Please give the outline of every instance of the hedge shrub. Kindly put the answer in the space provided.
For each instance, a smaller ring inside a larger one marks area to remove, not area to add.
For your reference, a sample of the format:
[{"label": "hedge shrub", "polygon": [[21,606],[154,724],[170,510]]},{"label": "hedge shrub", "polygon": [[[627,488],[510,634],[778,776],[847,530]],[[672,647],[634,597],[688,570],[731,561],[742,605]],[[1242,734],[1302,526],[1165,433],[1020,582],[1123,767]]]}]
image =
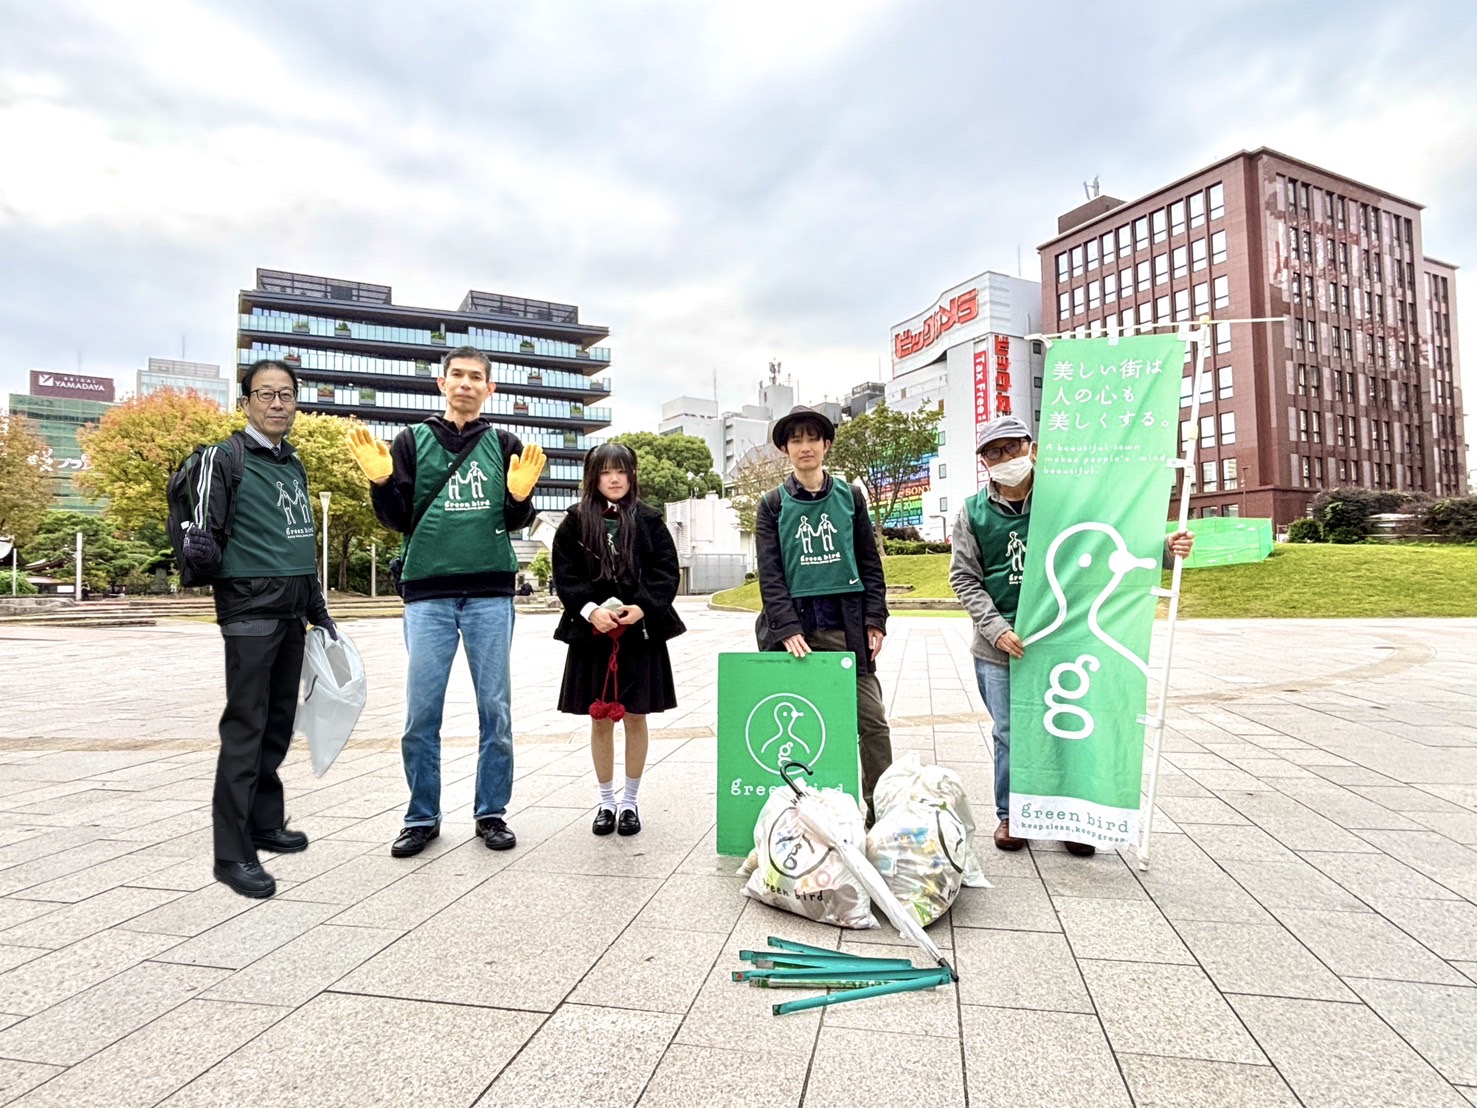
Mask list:
[{"label": "hedge shrub", "polygon": [[1315,519],[1305,517],[1294,520],[1290,525],[1288,531],[1288,542],[1295,543],[1320,543],[1324,541],[1323,529],[1320,523]]}]

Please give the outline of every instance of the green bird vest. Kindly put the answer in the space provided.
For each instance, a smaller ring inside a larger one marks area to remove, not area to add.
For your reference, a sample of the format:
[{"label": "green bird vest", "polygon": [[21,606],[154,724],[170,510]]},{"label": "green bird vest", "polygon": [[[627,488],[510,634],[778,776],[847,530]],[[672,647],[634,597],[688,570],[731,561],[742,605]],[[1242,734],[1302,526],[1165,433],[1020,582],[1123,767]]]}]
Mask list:
[{"label": "green bird vest", "polygon": [[813,501],[798,500],[782,485],[778,529],[787,586],[792,597],[831,596],[865,591],[860,578],[852,536],[855,507],[851,485],[833,478],[830,492],[825,498]]},{"label": "green bird vest", "polygon": [[1002,616],[1013,623],[1016,618],[1030,522],[1029,510],[1018,515],[1007,513],[989,499],[988,490],[981,490],[965,502],[970,525],[980,550],[983,570],[983,584]]},{"label": "green bird vest", "polygon": [[[504,509],[506,486],[500,436],[491,428],[482,434],[477,446],[438,493],[404,544],[402,580],[421,580],[436,577],[498,572],[515,573],[519,565],[505,526]],[[441,445],[427,424],[412,427],[416,448],[415,511],[419,511],[457,455]]]},{"label": "green bird vest", "polygon": [[314,520],[305,470],[295,454],[279,462],[249,449],[244,451],[244,472],[235,493],[235,524],[223,552],[218,578],[284,577],[317,574]]}]

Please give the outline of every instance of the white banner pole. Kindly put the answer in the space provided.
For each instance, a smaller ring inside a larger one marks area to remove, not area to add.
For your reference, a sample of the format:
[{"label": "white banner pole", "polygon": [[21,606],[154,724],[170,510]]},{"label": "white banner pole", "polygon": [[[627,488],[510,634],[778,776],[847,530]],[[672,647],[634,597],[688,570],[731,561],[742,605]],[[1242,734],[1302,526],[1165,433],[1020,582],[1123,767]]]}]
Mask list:
[{"label": "white banner pole", "polygon": [[[1145,720],[1152,729],[1153,753],[1150,765],[1149,785],[1142,821],[1142,839],[1138,849],[1139,869],[1146,872],[1149,865],[1149,847],[1152,831],[1163,745],[1168,692],[1184,559],[1175,555],[1170,589],[1154,588],[1155,596],[1167,596],[1169,603],[1163,664],[1160,672],[1158,701],[1155,715]],[[1189,433],[1184,449],[1184,457],[1174,462],[1182,471],[1177,531],[1188,530],[1190,490],[1196,479],[1195,460],[1199,437],[1199,417],[1202,387],[1207,377],[1207,361],[1213,342],[1214,325],[1203,316],[1199,325],[1189,337],[1196,345],[1196,368],[1193,378]]]}]

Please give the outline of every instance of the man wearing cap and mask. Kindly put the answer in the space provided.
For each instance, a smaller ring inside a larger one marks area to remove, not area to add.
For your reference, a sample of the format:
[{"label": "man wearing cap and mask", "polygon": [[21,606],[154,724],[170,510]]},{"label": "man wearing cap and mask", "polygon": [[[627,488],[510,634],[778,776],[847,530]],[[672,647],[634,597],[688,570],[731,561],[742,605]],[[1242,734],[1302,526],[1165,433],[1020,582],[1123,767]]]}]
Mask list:
[{"label": "man wearing cap and mask", "polygon": [[[976,451],[987,467],[987,485],[964,503],[953,525],[950,584],[975,624],[971,647],[979,690],[993,722],[995,803],[999,822],[993,836],[997,849],[1018,851],[1026,841],[1009,833],[1010,684],[1009,661],[1024,657],[1026,647],[1014,630],[1029,532],[1036,447],[1028,427],[1016,416],[1004,415],[982,427]],[[1189,557],[1194,535],[1186,530],[1167,537],[1164,562],[1171,565],[1174,556]],[[1078,856],[1093,855],[1096,848],[1089,843],[1065,842],[1067,851]]]},{"label": "man wearing cap and mask", "polygon": [[786,650],[799,659],[814,651],[851,651],[857,658],[858,720],[862,792],[871,825],[873,786],[892,760],[890,733],[875,664],[885,636],[888,614],[882,565],[864,495],[858,488],[827,473],[823,464],[836,435],[834,425],[823,413],[798,405],[774,424],[772,443],[786,454],[795,472],[761,499],[756,512],[757,573],[763,606],[755,628],[760,650]]}]

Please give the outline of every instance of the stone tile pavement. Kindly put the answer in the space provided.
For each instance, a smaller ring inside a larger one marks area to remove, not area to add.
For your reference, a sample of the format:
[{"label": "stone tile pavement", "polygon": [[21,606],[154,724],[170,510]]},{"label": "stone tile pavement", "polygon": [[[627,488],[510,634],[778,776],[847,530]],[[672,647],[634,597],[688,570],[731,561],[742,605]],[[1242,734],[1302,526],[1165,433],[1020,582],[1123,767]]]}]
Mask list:
[{"label": "stone tile pavement", "polygon": [[[494,855],[472,837],[470,809],[475,706],[460,662],[446,720],[447,821],[441,839],[415,860],[387,856],[405,798],[397,751],[404,667],[398,620],[348,623],[373,677],[370,705],[352,745],[322,780],[295,747],[285,771],[292,823],[314,837],[307,853],[268,861],[281,891],[269,902],[245,901],[211,881],[209,814],[214,722],[221,701],[220,640],[211,626],[184,622],[137,630],[0,629],[0,1102],[27,1105],[281,1105],[722,1104],[1467,1105],[1477,1090],[1477,621],[1187,622],[1181,629],[1152,869],[1142,874],[1119,853],[1079,860],[1044,842],[1016,855],[979,851],[995,888],[968,891],[934,931],[961,971],[959,987],[774,1019],[769,994],[730,982],[737,952],[775,934],[858,952],[910,954],[891,930],[843,933],[751,903],[712,846],[714,656],[750,645],[750,618],[685,607],[691,633],[674,644],[682,709],[656,720],[638,838],[595,839],[588,831],[593,790],[581,726],[551,710],[563,660],[548,616],[521,617],[514,660],[518,774],[511,819],[520,847]],[[991,778],[988,733],[966,652],[962,618],[896,618],[881,672],[899,748],[954,766],[987,813]]]}]

